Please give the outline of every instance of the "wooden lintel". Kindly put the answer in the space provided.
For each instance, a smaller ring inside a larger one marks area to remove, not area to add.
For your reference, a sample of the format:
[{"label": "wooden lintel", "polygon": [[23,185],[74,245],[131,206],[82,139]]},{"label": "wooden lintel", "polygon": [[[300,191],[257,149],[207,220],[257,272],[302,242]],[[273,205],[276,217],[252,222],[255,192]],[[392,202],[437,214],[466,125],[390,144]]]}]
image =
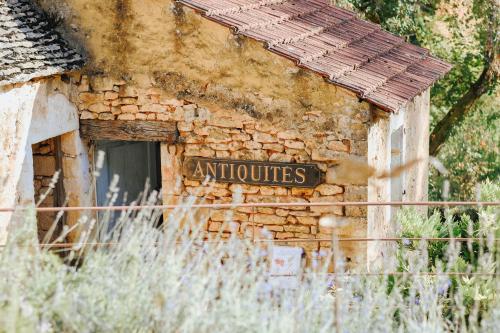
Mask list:
[{"label": "wooden lintel", "polygon": [[80,132],[82,137],[94,140],[112,140],[135,141],[156,141],[170,143],[175,143],[178,137],[178,133],[175,122],[146,121],[140,120],[125,121],[121,120],[80,120]]}]

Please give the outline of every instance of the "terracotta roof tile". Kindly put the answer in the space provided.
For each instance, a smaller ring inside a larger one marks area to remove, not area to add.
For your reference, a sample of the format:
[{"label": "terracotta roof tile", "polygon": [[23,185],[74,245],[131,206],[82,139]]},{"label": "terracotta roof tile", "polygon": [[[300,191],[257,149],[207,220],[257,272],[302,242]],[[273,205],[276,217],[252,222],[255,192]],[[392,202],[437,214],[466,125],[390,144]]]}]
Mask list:
[{"label": "terracotta roof tile", "polygon": [[0,85],[25,82],[37,77],[48,76],[79,68],[83,65],[83,58],[63,40],[59,34],[49,27],[48,23],[41,13],[27,0],[0,0]]},{"label": "terracotta roof tile", "polygon": [[264,42],[266,47],[273,52],[296,61],[297,65],[314,71],[324,76],[332,83],[353,91],[360,97],[388,111],[397,111],[432,84],[451,69],[451,65],[430,55],[428,50],[405,42],[404,39],[382,30],[379,25],[359,19],[353,12],[329,5],[325,0],[180,0],[180,2],[196,10],[209,19],[234,29],[237,33]]}]

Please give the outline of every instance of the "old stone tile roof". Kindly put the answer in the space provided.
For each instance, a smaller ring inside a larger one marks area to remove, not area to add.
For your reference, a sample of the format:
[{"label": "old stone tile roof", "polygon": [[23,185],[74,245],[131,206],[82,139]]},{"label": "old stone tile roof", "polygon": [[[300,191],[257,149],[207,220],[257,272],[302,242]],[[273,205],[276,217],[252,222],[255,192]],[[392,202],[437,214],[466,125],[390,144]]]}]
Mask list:
[{"label": "old stone tile roof", "polygon": [[48,76],[79,68],[83,65],[83,59],[76,51],[67,44],[58,33],[51,29],[47,21],[38,9],[33,6],[29,0],[0,0],[0,85],[29,81],[34,78]]},{"label": "old stone tile roof", "polygon": [[451,69],[451,65],[430,55],[428,50],[408,43],[402,38],[385,31],[378,25],[359,19],[353,12],[329,5],[326,0],[180,0],[179,2],[192,8],[201,13],[204,17],[234,29],[237,33],[264,42],[267,48],[273,52],[296,61],[298,66],[309,69],[322,75],[330,82],[355,92],[359,97],[388,111],[397,111],[432,84]]}]

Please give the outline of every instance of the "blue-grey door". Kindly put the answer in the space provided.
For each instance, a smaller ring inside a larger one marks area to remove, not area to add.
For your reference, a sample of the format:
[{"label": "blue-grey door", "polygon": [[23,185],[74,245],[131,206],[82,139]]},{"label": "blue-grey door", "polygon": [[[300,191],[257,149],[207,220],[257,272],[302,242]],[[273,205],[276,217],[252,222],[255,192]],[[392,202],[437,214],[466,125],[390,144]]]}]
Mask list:
[{"label": "blue-grey door", "polygon": [[115,205],[128,204],[136,200],[144,191],[146,182],[149,181],[151,189],[159,190],[161,186],[160,165],[160,150],[159,143],[153,142],[110,141],[109,141],[97,141],[96,146],[96,152],[102,150],[105,154],[103,166],[99,176],[96,180],[96,189],[97,205],[109,205],[109,200],[107,196],[110,184],[115,174],[119,176],[118,186],[119,190],[119,195]]}]

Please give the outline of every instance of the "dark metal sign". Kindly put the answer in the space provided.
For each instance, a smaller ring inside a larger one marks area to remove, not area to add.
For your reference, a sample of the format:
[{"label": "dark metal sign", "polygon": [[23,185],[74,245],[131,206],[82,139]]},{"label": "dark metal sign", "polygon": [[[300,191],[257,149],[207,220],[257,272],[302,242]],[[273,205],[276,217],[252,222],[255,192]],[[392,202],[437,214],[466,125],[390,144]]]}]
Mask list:
[{"label": "dark metal sign", "polygon": [[322,174],[317,165],[313,164],[287,163],[279,162],[251,161],[202,158],[193,157],[185,160],[183,166],[183,173],[188,179],[195,180],[204,180],[208,178],[219,182],[258,185],[312,188],[320,184],[322,179]]}]

